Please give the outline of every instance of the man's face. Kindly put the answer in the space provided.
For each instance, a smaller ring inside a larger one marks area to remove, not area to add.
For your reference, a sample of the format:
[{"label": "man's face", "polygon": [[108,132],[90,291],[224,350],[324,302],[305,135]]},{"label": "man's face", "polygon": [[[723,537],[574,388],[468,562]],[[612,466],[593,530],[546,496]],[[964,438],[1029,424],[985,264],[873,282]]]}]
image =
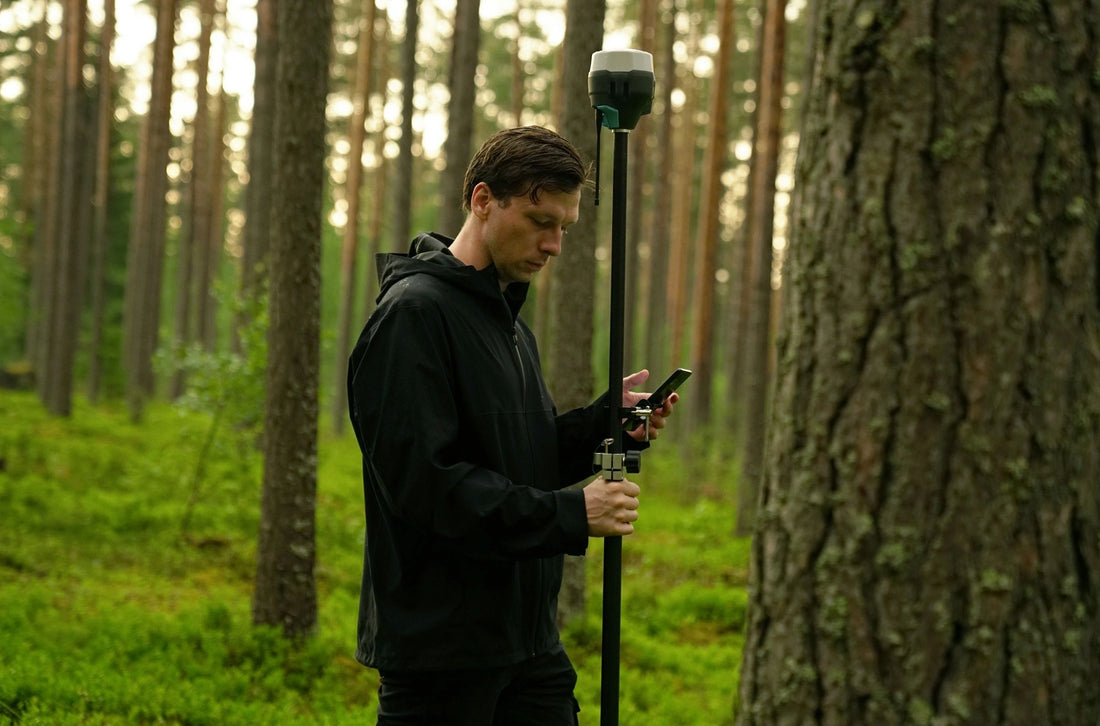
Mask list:
[{"label": "man's face", "polygon": [[536,272],[543,268],[551,256],[560,255],[563,235],[566,229],[578,220],[581,194],[579,190],[572,192],[555,192],[543,191],[539,194],[538,203],[532,203],[528,195],[515,195],[502,205],[485,187],[485,193],[491,195],[482,209],[484,213],[483,242],[485,251],[496,268],[502,287],[514,282],[530,282]]}]

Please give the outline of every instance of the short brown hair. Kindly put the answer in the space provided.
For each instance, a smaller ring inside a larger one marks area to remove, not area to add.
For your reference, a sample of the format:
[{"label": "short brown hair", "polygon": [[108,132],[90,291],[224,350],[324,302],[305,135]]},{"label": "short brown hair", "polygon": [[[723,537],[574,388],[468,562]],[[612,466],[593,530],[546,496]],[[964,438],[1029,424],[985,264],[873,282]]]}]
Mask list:
[{"label": "short brown hair", "polygon": [[525,194],[536,204],[541,190],[553,192],[572,192],[589,185],[589,165],[585,164],[576,148],[566,139],[553,131],[539,126],[525,126],[498,131],[486,140],[470,162],[466,172],[463,187],[463,210],[468,212],[474,187],[483,182],[488,185],[494,197],[504,203],[514,196]]}]

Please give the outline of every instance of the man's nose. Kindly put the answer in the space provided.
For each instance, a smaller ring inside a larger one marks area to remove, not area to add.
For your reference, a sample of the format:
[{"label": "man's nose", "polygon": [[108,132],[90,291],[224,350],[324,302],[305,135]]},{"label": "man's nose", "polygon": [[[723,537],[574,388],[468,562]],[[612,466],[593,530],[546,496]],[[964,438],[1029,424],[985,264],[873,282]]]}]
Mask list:
[{"label": "man's nose", "polygon": [[563,232],[560,228],[545,232],[540,242],[540,251],[551,256],[558,256],[561,251]]}]

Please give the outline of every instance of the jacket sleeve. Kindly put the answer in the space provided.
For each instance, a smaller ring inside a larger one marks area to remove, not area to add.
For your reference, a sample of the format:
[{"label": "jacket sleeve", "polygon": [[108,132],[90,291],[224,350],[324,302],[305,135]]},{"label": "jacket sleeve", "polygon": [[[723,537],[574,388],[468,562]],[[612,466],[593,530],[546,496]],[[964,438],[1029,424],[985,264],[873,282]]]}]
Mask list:
[{"label": "jacket sleeve", "polygon": [[589,535],[582,491],[545,491],[519,483],[464,459],[462,417],[455,399],[454,364],[444,321],[433,305],[401,302],[378,312],[362,335],[349,364],[349,410],[364,457],[364,484],[385,511],[379,514],[395,525],[440,539],[443,546],[459,548],[471,556],[489,559],[519,559],[564,554],[584,554]]}]

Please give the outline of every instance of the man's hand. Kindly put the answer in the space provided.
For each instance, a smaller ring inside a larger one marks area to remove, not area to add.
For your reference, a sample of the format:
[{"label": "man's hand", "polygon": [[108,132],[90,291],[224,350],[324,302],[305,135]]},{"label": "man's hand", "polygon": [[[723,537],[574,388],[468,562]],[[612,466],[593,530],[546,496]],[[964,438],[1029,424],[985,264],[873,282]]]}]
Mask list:
[{"label": "man's hand", "polygon": [[[631,389],[645,382],[648,378],[649,374],[648,370],[644,369],[623,378],[623,399],[622,404],[624,408],[630,408],[649,397],[649,393],[631,391]],[[659,409],[655,410],[649,417],[649,440],[655,439],[659,436],[659,432],[666,424],[666,418],[670,416],[674,405],[679,399],[678,393],[673,392]],[[628,432],[629,436],[637,441],[643,441],[646,437],[645,425],[643,424]]]},{"label": "man's hand", "polygon": [[634,530],[632,522],[638,520],[638,513],[640,488],[630,480],[608,481],[600,476],[583,489],[590,536],[602,537],[609,536],[622,536],[632,534]]}]

